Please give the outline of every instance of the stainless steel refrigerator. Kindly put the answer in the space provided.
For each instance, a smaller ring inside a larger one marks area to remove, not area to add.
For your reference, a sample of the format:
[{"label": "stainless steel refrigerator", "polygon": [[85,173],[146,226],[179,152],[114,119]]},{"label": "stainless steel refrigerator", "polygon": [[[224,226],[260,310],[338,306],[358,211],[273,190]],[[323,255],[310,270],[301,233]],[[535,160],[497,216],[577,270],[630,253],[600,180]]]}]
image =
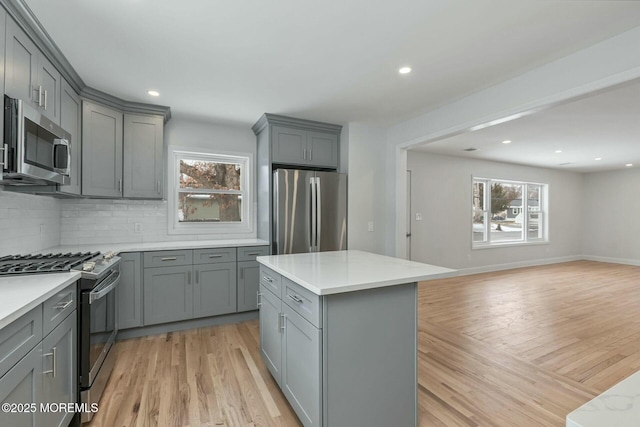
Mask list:
[{"label": "stainless steel refrigerator", "polygon": [[333,172],[284,169],[278,169],[274,172],[273,189],[273,239],[272,250],[274,254],[286,254],[310,252],[342,250],[347,249],[347,175]]}]

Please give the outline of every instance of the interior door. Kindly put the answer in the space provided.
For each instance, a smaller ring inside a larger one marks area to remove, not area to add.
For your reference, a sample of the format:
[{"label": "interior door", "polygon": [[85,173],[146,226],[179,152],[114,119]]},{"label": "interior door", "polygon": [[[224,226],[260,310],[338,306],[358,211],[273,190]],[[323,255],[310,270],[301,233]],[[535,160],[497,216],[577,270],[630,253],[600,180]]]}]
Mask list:
[{"label": "interior door", "polygon": [[299,170],[279,169],[274,172],[274,226],[275,254],[289,254],[311,252],[311,225],[311,178],[314,177],[314,172]]}]

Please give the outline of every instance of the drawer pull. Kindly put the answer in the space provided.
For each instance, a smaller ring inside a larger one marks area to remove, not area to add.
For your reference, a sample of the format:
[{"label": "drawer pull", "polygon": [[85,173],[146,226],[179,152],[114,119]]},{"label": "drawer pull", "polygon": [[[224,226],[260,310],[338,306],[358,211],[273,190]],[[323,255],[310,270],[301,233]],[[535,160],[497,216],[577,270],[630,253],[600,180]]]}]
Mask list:
[{"label": "drawer pull", "polygon": [[173,261],[177,260],[177,257],[165,257],[160,259],[162,260],[160,261]]},{"label": "drawer pull", "polygon": [[296,295],[287,294],[288,297],[292,300],[298,303],[302,303],[304,301],[301,298]]},{"label": "drawer pull", "polygon": [[51,356],[52,358],[52,368],[51,370],[43,371],[43,374],[52,374],[52,378],[56,378],[57,372],[56,368],[57,362],[57,348],[53,347],[51,353],[47,353],[43,354],[43,357],[47,357]]},{"label": "drawer pull", "polygon": [[269,283],[273,283],[273,279],[270,278],[266,276],[263,276],[263,280],[264,280]]},{"label": "drawer pull", "polygon": [[209,257],[210,259],[217,258],[221,258],[225,255],[221,254],[217,254],[219,255],[210,255]]},{"label": "drawer pull", "polygon": [[250,253],[247,253],[246,256],[256,256],[261,254],[261,252],[254,252]]},{"label": "drawer pull", "polygon": [[70,306],[72,303],[73,305],[73,300],[68,300],[70,301],[63,302],[56,305],[53,308],[57,310],[63,310]]}]

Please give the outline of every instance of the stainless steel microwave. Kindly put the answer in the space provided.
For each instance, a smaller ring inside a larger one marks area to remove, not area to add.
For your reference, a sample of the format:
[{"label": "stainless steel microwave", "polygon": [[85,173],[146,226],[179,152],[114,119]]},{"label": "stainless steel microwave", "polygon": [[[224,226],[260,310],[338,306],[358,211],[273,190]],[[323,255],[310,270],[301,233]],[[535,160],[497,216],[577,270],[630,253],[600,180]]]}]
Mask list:
[{"label": "stainless steel microwave", "polygon": [[14,99],[4,95],[4,140],[0,157],[3,169],[3,184],[18,185],[69,184],[70,180],[71,152],[71,135],[49,119],[36,109],[19,99]]}]

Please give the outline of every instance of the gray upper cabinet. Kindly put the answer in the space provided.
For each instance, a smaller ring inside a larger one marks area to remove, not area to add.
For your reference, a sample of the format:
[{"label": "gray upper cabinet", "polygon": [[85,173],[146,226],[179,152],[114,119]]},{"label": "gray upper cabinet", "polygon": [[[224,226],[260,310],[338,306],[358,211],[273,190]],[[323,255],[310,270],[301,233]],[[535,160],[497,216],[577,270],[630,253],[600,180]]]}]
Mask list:
[{"label": "gray upper cabinet", "polygon": [[82,194],[86,196],[107,197],[117,198],[122,196],[123,120],[122,112],[91,102],[83,101],[82,130]]},{"label": "gray upper cabinet", "polygon": [[55,123],[60,124],[60,106],[62,79],[60,74],[13,19],[7,18],[6,32],[5,85],[5,92],[8,96],[21,99],[44,114]]},{"label": "gray upper cabinet", "polygon": [[137,198],[162,199],[163,194],[163,123],[163,118],[158,116],[149,116],[129,114],[124,114],[124,162],[123,169],[124,197]]},{"label": "gray upper cabinet", "polygon": [[338,135],[326,133],[307,131],[299,129],[274,126],[273,131],[272,162],[279,164],[286,164],[337,169],[338,165]]},{"label": "gray upper cabinet", "polygon": [[77,195],[81,195],[81,173],[82,169],[81,130],[82,106],[80,98],[70,85],[63,79],[61,93],[60,122],[62,128],[71,134],[71,165],[70,184],[60,186],[60,191],[66,193]]},{"label": "gray upper cabinet", "polygon": [[195,277],[195,281],[193,299],[193,317],[195,318],[232,313],[236,312],[236,262],[230,263],[215,263],[194,265],[193,269]]},{"label": "gray upper cabinet", "polygon": [[121,260],[121,282],[117,289],[118,295],[118,325],[119,329],[124,329],[143,326],[142,309],[143,309],[142,300],[142,269],[141,254],[137,252],[135,253],[124,253],[120,254]]}]

